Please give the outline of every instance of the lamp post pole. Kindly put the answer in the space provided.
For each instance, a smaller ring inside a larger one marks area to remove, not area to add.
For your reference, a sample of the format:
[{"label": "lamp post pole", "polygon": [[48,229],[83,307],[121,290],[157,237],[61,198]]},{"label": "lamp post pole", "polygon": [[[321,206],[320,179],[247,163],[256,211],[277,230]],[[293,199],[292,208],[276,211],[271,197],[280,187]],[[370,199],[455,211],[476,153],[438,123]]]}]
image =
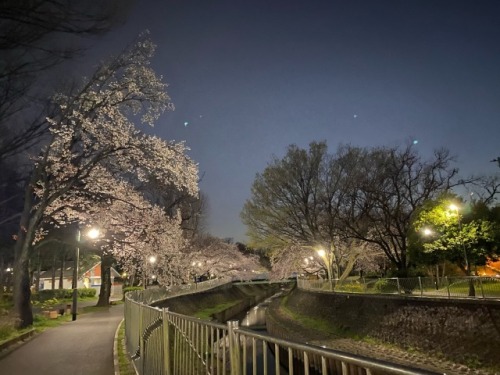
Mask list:
[{"label": "lamp post pole", "polygon": [[148,279],[149,277],[147,273],[148,263],[152,265],[151,266],[156,262],[156,256],[152,255],[153,256],[148,256],[150,257],[146,259],[144,267],[143,278],[144,289],[147,289]]},{"label": "lamp post pole", "polygon": [[468,257],[465,245],[462,235],[462,228],[461,217],[459,213],[459,207],[453,204],[451,206],[450,204],[450,209],[454,210],[456,212],[461,245],[463,253],[464,259],[464,263],[465,267],[466,275],[469,279],[469,296],[475,296],[475,289],[474,284],[472,278],[470,278],[470,265],[468,259]]},{"label": "lamp post pole", "polygon": [[317,251],[317,252],[320,257],[323,261],[326,267],[327,272],[327,276],[330,286],[330,287],[333,291],[333,287],[332,268],[332,263],[329,255],[325,250],[321,249]]},{"label": "lamp post pole", "polygon": [[460,242],[463,252],[465,266],[466,276],[470,276],[470,271],[467,253],[464,242],[462,236],[462,229],[461,216],[460,216],[458,207],[456,205],[452,204],[451,206],[450,204],[450,209],[455,211],[457,215],[457,219],[460,238]]},{"label": "lamp post pole", "polygon": [[73,290],[72,299],[72,321],[75,321],[77,317],[77,308],[78,294],[77,283],[79,271],[79,251],[81,232],[79,227],[77,230],[77,237],[76,235],[77,245],[75,251],[75,256],[73,272],[72,285]]}]

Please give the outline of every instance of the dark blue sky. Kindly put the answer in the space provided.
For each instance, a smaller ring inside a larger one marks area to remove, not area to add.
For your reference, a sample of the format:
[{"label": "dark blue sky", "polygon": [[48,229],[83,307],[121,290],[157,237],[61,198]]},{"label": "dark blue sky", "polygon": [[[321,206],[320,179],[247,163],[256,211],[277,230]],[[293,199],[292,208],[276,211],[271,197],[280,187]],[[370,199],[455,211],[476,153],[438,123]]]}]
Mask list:
[{"label": "dark blue sky", "polygon": [[291,142],[306,147],[312,140],[326,140],[332,152],[341,142],[361,146],[398,145],[410,139],[419,139],[418,147],[423,155],[429,155],[434,148],[447,147],[457,156],[457,165],[463,174],[480,173],[492,174],[500,171],[490,160],[500,155],[500,1],[457,1],[289,0],[140,0],[132,9],[127,23],[95,43],[95,53],[105,55],[130,43],[142,30],[150,29],[152,39],[159,45],[154,66],[170,85],[169,92],[177,110],[163,116],[153,132],[164,138],[187,141],[204,177],[200,187],[209,197],[209,231],[216,236],[245,240],[245,228],[238,217],[256,173],[262,171],[273,154],[281,156]]}]

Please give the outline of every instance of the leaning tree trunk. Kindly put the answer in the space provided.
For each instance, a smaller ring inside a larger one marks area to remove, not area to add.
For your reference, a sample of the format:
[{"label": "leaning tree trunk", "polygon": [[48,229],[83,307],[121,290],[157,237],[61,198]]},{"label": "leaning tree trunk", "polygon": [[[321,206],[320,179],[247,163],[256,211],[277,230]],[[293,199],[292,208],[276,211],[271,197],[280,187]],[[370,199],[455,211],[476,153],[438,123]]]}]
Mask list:
[{"label": "leaning tree trunk", "polygon": [[25,192],[25,199],[15,246],[14,277],[13,284],[14,304],[15,312],[18,318],[17,325],[18,328],[23,328],[33,324],[33,316],[31,304],[30,275],[29,272],[29,256],[33,249],[33,242],[35,238],[35,232],[42,219],[46,205],[40,203],[36,209],[32,212],[34,195],[32,188],[28,187]]},{"label": "leaning tree trunk", "polygon": [[33,315],[31,305],[31,296],[29,270],[29,257],[28,257],[31,240],[28,233],[21,228],[19,232],[15,250],[14,276],[13,280],[14,292],[14,305],[18,320],[17,324],[18,328],[23,328],[33,324]]},{"label": "leaning tree trunk", "polygon": [[111,293],[111,271],[112,259],[111,255],[102,253],[101,258],[101,286],[97,306],[109,306],[109,302]]},{"label": "leaning tree trunk", "polygon": [[0,257],[0,301],[4,300],[3,299],[5,285],[4,268],[5,270],[4,259],[1,255]]}]

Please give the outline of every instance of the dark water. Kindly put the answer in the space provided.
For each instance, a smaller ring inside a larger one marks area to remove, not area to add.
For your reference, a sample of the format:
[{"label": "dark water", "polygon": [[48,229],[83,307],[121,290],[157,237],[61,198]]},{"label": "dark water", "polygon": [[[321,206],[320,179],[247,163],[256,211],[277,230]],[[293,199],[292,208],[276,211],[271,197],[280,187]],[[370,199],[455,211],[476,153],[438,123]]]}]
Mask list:
[{"label": "dark water", "polygon": [[[267,333],[266,326],[266,319],[265,317],[267,308],[273,299],[281,297],[282,292],[279,292],[250,309],[245,313],[235,318],[239,320],[240,326],[244,328],[258,331],[260,333]],[[264,372],[264,363],[263,358],[265,349],[267,356],[267,371],[269,375],[276,375],[275,366],[275,358],[273,353],[267,344],[264,349],[262,343],[259,339],[257,342],[257,360],[256,364],[252,363],[252,339],[246,341],[248,359],[246,365],[247,373],[251,374],[253,370],[253,366],[256,365],[258,370],[259,374]],[[288,373],[287,369],[281,366],[280,367],[280,375],[287,375]]]}]

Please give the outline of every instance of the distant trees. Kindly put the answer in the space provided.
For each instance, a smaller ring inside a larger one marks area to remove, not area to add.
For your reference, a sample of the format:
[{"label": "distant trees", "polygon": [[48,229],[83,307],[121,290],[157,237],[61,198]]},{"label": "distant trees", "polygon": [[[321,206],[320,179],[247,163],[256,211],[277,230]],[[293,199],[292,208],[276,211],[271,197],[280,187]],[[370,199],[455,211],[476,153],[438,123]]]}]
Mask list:
[{"label": "distant trees", "polygon": [[241,252],[237,245],[209,235],[200,235],[191,240],[183,251],[184,263],[184,274],[180,276],[182,280],[187,280],[202,276],[206,278],[228,276],[251,277],[257,273],[261,273],[262,267],[259,262],[258,256],[253,254]]},{"label": "distant trees", "polygon": [[453,186],[457,170],[451,167],[452,159],[447,150],[437,150],[429,160],[424,160],[411,144],[401,148],[396,147],[362,148],[350,146],[340,146],[335,155],[329,154],[325,143],[312,142],[307,151],[292,144],[282,159],[273,159],[263,172],[257,175],[252,187],[250,199],[246,202],[241,215],[253,245],[274,249],[296,248],[324,249],[336,277],[340,277],[364,251],[363,247],[368,244],[382,250],[402,276],[407,274],[409,263],[407,238],[411,229],[412,215],[427,200],[436,197]]},{"label": "distant trees", "polygon": [[471,275],[473,265],[484,265],[488,257],[494,257],[498,252],[498,245],[500,241],[500,207],[488,207],[483,201],[478,201],[467,204],[461,201],[459,197],[453,194],[444,194],[435,200],[427,202],[418,213],[415,218],[414,227],[417,234],[416,243],[426,253],[438,259],[446,260],[457,265],[467,276]]}]

